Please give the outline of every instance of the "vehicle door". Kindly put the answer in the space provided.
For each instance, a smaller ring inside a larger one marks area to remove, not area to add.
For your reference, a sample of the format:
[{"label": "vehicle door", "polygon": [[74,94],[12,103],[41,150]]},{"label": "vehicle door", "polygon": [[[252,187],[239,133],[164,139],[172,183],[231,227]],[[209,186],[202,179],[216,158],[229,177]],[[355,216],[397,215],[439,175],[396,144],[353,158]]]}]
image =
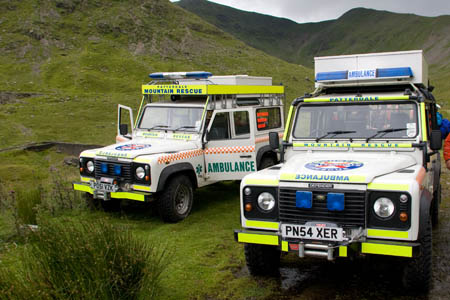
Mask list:
[{"label": "vehicle door", "polygon": [[256,171],[256,159],[254,133],[255,129],[250,121],[250,111],[246,109],[241,109],[237,110],[222,110],[214,112],[208,125],[206,137],[205,154],[205,167],[206,179],[210,181],[229,180],[237,180],[241,179],[248,174]]},{"label": "vehicle door", "polygon": [[133,131],[133,113],[131,108],[123,105],[118,104],[117,130],[116,143],[128,141],[128,140],[132,139]]}]

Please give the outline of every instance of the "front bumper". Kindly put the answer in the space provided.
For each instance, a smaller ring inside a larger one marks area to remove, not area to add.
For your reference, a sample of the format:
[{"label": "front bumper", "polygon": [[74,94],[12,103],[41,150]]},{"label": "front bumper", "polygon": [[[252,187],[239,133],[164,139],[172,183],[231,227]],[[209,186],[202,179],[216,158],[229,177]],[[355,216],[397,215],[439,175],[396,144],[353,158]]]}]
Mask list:
[{"label": "front bumper", "polygon": [[367,239],[363,241],[354,242],[350,244],[346,243],[329,245],[325,243],[316,243],[288,240],[283,240],[281,236],[276,232],[265,232],[254,230],[235,230],[234,234],[236,242],[244,243],[276,246],[284,252],[297,252],[300,257],[309,256],[324,257],[331,260],[337,257],[347,257],[354,254],[373,254],[393,256],[404,257],[415,257],[420,255],[420,243],[402,242],[383,240]]},{"label": "front bumper", "polygon": [[[129,191],[129,192],[120,191],[118,192],[112,192],[108,193],[109,198],[122,199],[133,200],[137,201],[146,202],[151,201],[152,197],[152,193],[146,192]],[[74,190],[88,193],[94,195],[95,193],[94,189],[91,188],[89,184],[85,183],[74,182],[72,185]]]}]

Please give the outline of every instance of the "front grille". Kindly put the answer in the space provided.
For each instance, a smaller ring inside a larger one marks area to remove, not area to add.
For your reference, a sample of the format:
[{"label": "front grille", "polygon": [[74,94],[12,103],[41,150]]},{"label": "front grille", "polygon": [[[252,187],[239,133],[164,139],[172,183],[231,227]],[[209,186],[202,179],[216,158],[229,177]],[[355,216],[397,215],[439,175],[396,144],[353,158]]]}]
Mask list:
[{"label": "front grille", "polygon": [[[118,179],[123,182],[125,182],[132,183],[133,179],[132,172],[132,168],[131,163],[115,162],[96,160],[95,161],[95,177],[96,179],[100,179],[102,177],[106,177],[111,178]],[[120,176],[115,175],[114,172],[114,166],[117,165],[121,165],[122,173]],[[108,165],[108,169],[107,173],[102,173],[101,169],[101,165],[102,163],[106,163]]]},{"label": "front grille", "polygon": [[[281,222],[295,224],[304,224],[309,221],[318,221],[335,223],[343,228],[365,226],[366,196],[366,192],[344,191],[337,190],[331,191],[312,191],[313,195],[313,203],[311,209],[300,208],[296,207],[296,193],[297,189],[280,189],[279,200],[279,218]],[[316,196],[320,194],[326,195],[329,192],[344,193],[345,205],[345,209],[342,211],[329,211],[327,208],[327,201],[325,200],[320,201],[315,199]]]}]

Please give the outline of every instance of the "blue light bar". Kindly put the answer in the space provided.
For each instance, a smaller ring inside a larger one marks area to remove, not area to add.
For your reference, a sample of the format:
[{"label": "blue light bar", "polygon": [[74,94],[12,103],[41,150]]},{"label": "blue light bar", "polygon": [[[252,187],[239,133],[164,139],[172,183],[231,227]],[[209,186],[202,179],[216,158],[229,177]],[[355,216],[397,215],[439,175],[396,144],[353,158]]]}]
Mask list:
[{"label": "blue light bar", "polygon": [[327,196],[327,206],[328,210],[333,211],[343,211],[345,207],[345,198],[343,193],[328,193]]},{"label": "blue light bar", "polygon": [[316,81],[323,81],[342,80],[346,80],[348,77],[348,71],[337,71],[333,72],[323,72],[317,73],[316,77]]},{"label": "blue light bar", "polygon": [[114,165],[114,174],[118,176],[120,176],[122,172],[122,170],[121,165]]},{"label": "blue light bar", "polygon": [[202,71],[196,71],[192,72],[168,72],[164,73],[160,72],[156,73],[152,73],[148,76],[153,79],[182,79],[186,78],[199,79],[205,79],[213,75],[211,74],[213,73]]},{"label": "blue light bar", "polygon": [[377,69],[377,78],[396,77],[413,77],[413,73],[411,68],[409,67],[402,67],[400,68],[387,68]]},{"label": "blue light bar", "polygon": [[413,73],[411,67],[401,67],[397,68],[385,68],[362,70],[349,70],[341,71],[325,72],[321,72],[317,73],[316,78],[316,82],[323,81],[351,80],[365,80],[381,78],[409,78],[413,77]]},{"label": "blue light bar", "polygon": [[312,208],[312,192],[304,191],[296,191],[296,207],[301,208],[308,208],[308,209]]},{"label": "blue light bar", "polygon": [[101,172],[106,174],[107,172],[108,174],[108,164],[106,163],[101,163]]}]

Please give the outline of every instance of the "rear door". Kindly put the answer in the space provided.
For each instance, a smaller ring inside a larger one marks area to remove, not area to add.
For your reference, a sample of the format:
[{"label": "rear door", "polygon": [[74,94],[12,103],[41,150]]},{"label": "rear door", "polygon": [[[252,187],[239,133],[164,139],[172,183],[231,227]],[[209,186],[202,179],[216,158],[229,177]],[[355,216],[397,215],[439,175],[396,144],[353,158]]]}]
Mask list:
[{"label": "rear door", "polygon": [[245,109],[240,110],[222,110],[214,112],[208,127],[207,140],[205,148],[205,168],[207,181],[233,180],[237,180],[241,179],[248,174],[256,171],[256,159],[254,133],[255,129],[250,121],[250,111]]}]

